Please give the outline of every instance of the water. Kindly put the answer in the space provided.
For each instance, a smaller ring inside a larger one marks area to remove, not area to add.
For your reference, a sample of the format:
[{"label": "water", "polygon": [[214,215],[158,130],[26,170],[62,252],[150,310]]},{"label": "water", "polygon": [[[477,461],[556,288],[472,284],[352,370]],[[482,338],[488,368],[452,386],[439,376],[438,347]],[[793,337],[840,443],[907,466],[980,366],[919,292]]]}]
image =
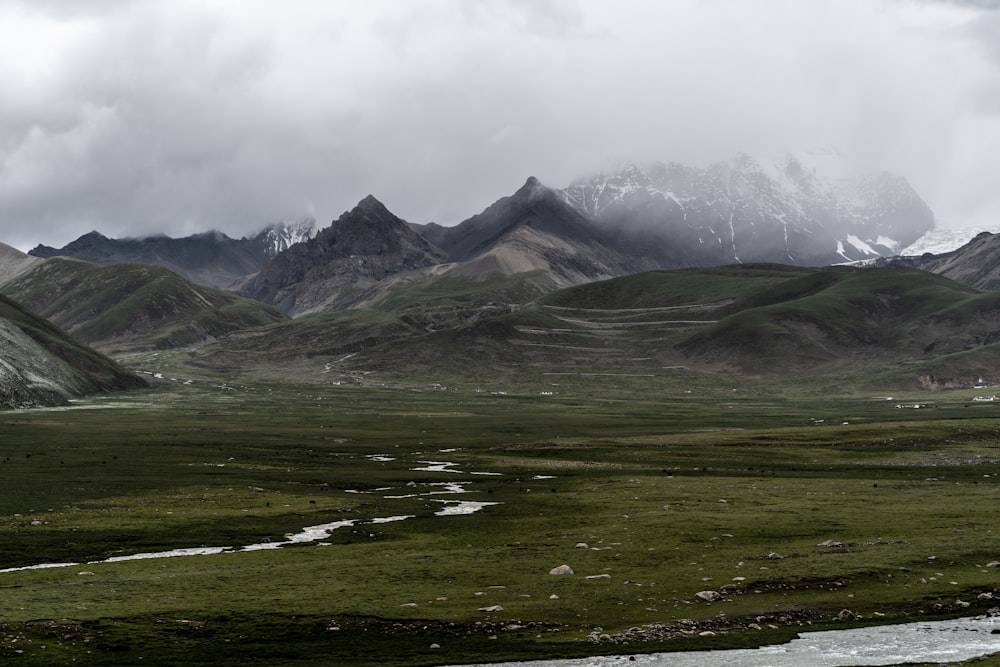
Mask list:
[{"label": "water", "polygon": [[625,664],[646,667],[715,667],[722,664],[728,667],[836,667],[882,665],[894,665],[907,662],[955,662],[1000,652],[1000,617],[976,617],[971,618],[827,631],[801,633],[799,637],[785,644],[748,649],[609,656],[564,660],[494,663],[477,667],[619,667]]}]

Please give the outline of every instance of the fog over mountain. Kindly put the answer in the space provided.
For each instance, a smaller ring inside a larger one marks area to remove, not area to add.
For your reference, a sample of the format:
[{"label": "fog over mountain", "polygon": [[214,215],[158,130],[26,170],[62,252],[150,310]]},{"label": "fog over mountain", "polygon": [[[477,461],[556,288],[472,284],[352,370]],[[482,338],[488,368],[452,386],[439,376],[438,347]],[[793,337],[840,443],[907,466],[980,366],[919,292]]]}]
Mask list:
[{"label": "fog over mountain", "polygon": [[934,212],[941,228],[979,230],[1000,228],[1000,192],[995,188],[1000,121],[1000,15],[997,3],[937,0],[698,1],[447,0],[334,3],[300,0],[287,3],[175,0],[67,2],[8,0],[0,3],[0,223],[0,241],[24,250],[41,243],[59,247],[94,229],[113,239],[161,234],[177,237],[217,230],[239,239],[272,222],[312,217],[326,225],[371,192],[394,213],[411,222],[454,225],[532,176],[560,188],[621,163],[673,162],[703,169],[741,152],[761,159],[835,145],[859,174],[883,169],[905,178]]}]

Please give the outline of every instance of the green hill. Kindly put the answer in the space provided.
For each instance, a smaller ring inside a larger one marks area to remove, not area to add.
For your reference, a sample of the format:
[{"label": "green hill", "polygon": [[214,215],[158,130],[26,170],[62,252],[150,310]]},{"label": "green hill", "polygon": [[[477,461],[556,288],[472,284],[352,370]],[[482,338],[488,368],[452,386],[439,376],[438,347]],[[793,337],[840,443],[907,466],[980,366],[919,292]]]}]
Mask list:
[{"label": "green hill", "polygon": [[497,295],[509,293],[510,284],[463,290],[455,283],[423,281],[372,308],[311,316],[244,333],[234,333],[200,351],[196,361],[232,371],[248,365],[317,380],[340,378],[422,381],[545,384],[584,378],[634,379],[651,387],[679,373],[726,377],[769,377],[793,385],[848,382],[854,385],[971,386],[980,377],[991,377],[1000,349],[995,323],[1000,315],[1000,293],[982,292],[930,273],[898,268],[865,269],[848,267],[799,268],[776,265],[743,265],[726,267],[649,272],[555,291],[523,304],[504,302]]},{"label": "green hill", "polygon": [[128,264],[105,266],[64,258],[52,258],[0,286],[0,291],[62,327],[76,338],[101,349],[114,352],[142,349],[164,349],[191,345],[211,340],[232,331],[281,322],[288,318],[272,307],[219,290],[196,285],[165,268],[144,264]]}]

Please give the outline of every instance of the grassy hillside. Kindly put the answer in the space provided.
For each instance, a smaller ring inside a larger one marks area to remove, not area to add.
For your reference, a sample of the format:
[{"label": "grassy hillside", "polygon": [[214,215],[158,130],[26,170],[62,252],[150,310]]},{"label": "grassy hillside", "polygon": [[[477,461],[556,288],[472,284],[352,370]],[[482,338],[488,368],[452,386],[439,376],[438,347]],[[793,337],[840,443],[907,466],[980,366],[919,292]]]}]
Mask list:
[{"label": "grassy hillside", "polygon": [[742,371],[772,373],[831,364],[853,371],[849,364],[860,361],[878,366],[909,360],[918,360],[969,349],[979,344],[967,335],[975,316],[1000,305],[1000,295],[986,294],[936,275],[908,269],[857,269],[835,267],[817,270],[737,300],[722,311],[720,320],[681,342],[679,348],[692,358],[727,364]]},{"label": "grassy hillside", "polygon": [[63,403],[66,399],[93,393],[113,391],[140,387],[146,385],[143,381],[98,352],[74,340],[49,322],[29,312],[14,301],[0,295],[0,342],[4,351],[0,361],[0,407],[21,407],[30,405]]},{"label": "grassy hillside", "polygon": [[274,308],[218,290],[196,285],[161,267],[139,264],[102,266],[65,258],[53,258],[1,286],[0,290],[65,329],[80,340],[107,350],[161,349],[184,346],[206,341],[231,331],[284,321],[286,317]]},{"label": "grassy hillside", "polygon": [[989,347],[998,341],[995,323],[1000,312],[1000,293],[981,292],[936,275],[909,269],[801,268],[770,265],[651,272],[559,290],[522,304],[508,299],[525,285],[515,280],[469,282],[447,277],[415,281],[372,307],[306,317],[251,332],[236,332],[196,353],[197,364],[237,373],[242,366],[276,378],[289,371],[298,377],[326,381],[333,377],[404,384],[430,382],[483,384],[486,380],[521,385],[599,377],[645,386],[673,378],[678,373],[762,376],[813,389],[890,383],[894,386],[972,386],[980,376],[1000,382]]},{"label": "grassy hillside", "polygon": [[652,308],[729,301],[749,293],[764,293],[796,277],[813,275],[813,269],[780,265],[749,264],[697,269],[681,269],[670,271],[654,271],[577,286],[550,293],[538,299],[538,303],[546,306],[566,308],[602,309]]}]

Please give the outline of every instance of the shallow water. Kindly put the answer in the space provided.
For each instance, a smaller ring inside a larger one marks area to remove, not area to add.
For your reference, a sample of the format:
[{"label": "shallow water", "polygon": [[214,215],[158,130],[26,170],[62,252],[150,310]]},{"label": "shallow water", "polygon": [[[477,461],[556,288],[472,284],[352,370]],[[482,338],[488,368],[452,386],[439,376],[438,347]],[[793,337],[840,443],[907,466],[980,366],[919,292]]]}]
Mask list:
[{"label": "shallow water", "polygon": [[907,662],[955,662],[1000,652],[1000,628],[1000,617],[976,617],[943,621],[924,622],[842,630],[801,633],[799,637],[785,644],[748,649],[609,656],[564,660],[494,663],[477,667],[611,667],[626,664],[647,667],[714,667],[718,665],[729,667],[838,667],[900,664]]},{"label": "shallow water", "polygon": [[[310,543],[325,545],[322,541],[333,531],[358,524],[357,520],[349,519],[305,527],[300,532],[286,534],[284,540],[269,541],[239,546],[192,547],[111,557],[96,561],[42,563],[34,565],[0,569],[0,574],[28,570],[73,567],[123,561],[198,556],[279,549],[291,545]],[[472,492],[466,488],[472,482],[458,481],[409,483],[417,492],[399,495],[384,495],[386,499],[468,494]],[[434,516],[449,516],[468,515],[499,503],[491,502],[428,498],[428,502],[442,504],[442,508],[434,512]],[[409,468],[413,470],[446,473],[461,473],[456,463],[448,461],[424,461],[425,467]],[[412,519],[414,514],[372,518],[372,525]],[[390,462],[396,459],[383,455],[377,454],[364,457],[375,462]],[[373,491],[379,493],[394,491],[393,487],[384,487]],[[348,493],[372,493],[372,491],[361,491],[347,490]],[[470,474],[500,474],[496,473],[474,473]]]}]

